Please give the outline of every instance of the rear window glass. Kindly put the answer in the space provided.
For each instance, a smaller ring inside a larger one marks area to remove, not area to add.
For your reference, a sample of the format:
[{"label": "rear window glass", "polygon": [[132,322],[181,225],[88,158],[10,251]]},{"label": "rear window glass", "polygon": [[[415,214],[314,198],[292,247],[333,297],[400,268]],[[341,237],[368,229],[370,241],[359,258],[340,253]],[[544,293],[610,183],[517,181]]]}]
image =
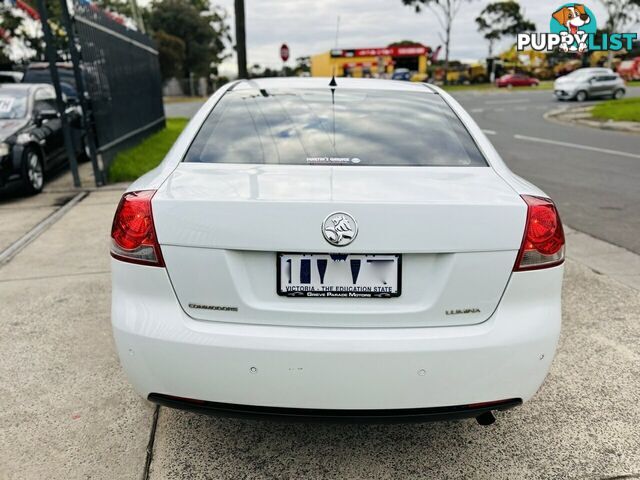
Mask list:
[{"label": "rear window glass", "polygon": [[486,166],[486,162],[468,132],[450,108],[439,95],[419,92],[338,89],[333,92],[329,89],[270,90],[246,89],[236,90],[226,93],[214,108],[196,136],[185,157],[185,162],[260,164],[414,166]]}]

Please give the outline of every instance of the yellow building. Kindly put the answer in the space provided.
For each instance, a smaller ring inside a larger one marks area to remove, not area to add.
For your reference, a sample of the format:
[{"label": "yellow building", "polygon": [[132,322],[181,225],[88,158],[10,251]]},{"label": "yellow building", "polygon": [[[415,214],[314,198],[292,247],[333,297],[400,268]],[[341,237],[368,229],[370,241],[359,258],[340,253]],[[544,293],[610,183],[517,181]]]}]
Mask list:
[{"label": "yellow building", "polygon": [[311,56],[311,76],[345,76],[360,77],[383,73],[392,73],[395,69],[403,68],[423,74],[427,74],[428,57],[431,52],[430,48],[420,44],[408,45],[379,48],[337,49]]}]

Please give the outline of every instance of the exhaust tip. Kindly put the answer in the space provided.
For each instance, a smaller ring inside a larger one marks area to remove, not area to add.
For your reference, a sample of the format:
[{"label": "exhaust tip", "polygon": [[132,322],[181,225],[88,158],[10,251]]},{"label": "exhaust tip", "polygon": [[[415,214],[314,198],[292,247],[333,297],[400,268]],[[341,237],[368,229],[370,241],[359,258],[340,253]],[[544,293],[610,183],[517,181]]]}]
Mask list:
[{"label": "exhaust tip", "polygon": [[481,425],[486,426],[493,424],[496,420],[495,417],[491,411],[487,411],[476,417],[477,422]]}]

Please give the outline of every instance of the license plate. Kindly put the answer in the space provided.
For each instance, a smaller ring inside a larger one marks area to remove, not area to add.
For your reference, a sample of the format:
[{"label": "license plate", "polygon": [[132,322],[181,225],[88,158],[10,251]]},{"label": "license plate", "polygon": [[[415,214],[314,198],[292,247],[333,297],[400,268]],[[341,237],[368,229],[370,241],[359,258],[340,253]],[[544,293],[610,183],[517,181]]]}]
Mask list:
[{"label": "license plate", "polygon": [[395,254],[368,255],[364,254],[299,254],[279,253],[277,260],[277,293],[282,296],[299,297],[308,297],[383,298],[396,297],[401,294],[401,255]]}]

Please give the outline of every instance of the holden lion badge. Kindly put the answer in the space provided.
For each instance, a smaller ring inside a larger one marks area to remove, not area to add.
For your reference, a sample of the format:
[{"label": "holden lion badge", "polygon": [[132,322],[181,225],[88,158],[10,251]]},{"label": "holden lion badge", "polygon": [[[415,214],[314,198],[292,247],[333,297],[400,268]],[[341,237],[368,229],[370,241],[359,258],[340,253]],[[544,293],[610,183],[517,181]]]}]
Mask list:
[{"label": "holden lion badge", "polygon": [[337,246],[344,246],[348,245],[354,240],[357,235],[358,231],[357,223],[351,215],[343,212],[335,212],[326,217],[322,224],[322,232],[325,239],[331,244]]}]

